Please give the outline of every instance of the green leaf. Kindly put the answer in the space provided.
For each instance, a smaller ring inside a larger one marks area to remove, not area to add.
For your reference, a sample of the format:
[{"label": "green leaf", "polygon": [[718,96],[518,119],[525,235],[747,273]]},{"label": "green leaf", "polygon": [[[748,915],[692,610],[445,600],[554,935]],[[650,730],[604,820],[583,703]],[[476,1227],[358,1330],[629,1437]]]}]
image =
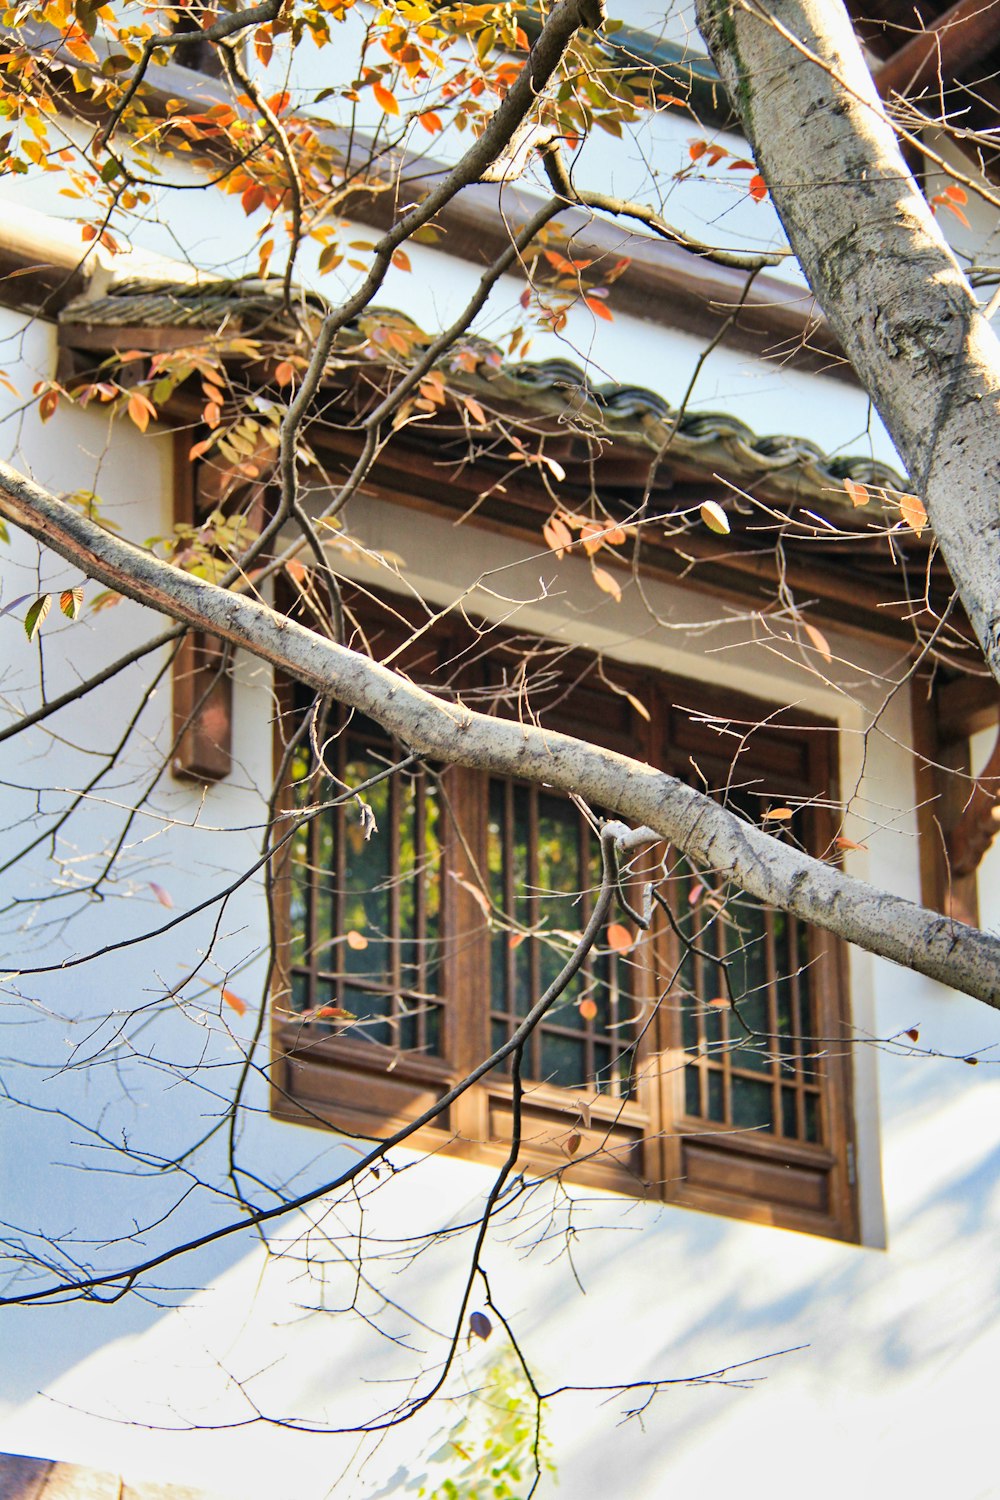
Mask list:
[{"label": "green leaf", "polygon": [[51,595],[45,594],[38,597],[29,609],[24,621],[24,627],[29,641],[33,641],[51,608]]},{"label": "green leaf", "polygon": [[107,161],[101,170],[100,176],[102,182],[109,183],[115,179],[120,173],[121,169],[119,162],[112,158]]}]

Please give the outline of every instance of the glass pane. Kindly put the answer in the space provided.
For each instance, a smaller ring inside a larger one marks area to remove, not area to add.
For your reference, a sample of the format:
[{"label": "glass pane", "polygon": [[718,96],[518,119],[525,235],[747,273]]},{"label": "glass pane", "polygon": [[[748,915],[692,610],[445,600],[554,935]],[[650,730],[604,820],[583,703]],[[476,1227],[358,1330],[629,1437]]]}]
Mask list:
[{"label": "glass pane", "polygon": [[692,1066],[688,1066],[685,1071],[685,1111],[690,1116],[700,1116],[701,1112],[699,1080],[698,1070]]},{"label": "glass pane", "polygon": [[731,1084],[732,1110],[732,1124],[737,1128],[761,1128],[769,1132],[773,1129],[772,1100],[772,1091],[769,1084],[737,1077],[733,1077]]},{"label": "glass pane", "polygon": [[819,1099],[817,1095],[807,1092],[804,1097],[805,1115],[805,1139],[810,1143],[817,1144],[821,1141]]},{"label": "glass pane", "polygon": [[586,1083],[586,1051],[584,1041],[545,1034],[541,1040],[541,1079],[561,1087],[579,1087]]},{"label": "glass pane", "polygon": [[782,1101],[782,1134],[787,1137],[793,1139],[797,1138],[798,1134],[796,1103],[796,1093],[794,1089],[784,1088],[781,1095]]},{"label": "glass pane", "polygon": [[713,1069],[708,1071],[707,1079],[708,1089],[708,1119],[719,1122],[724,1122],[726,1117],[725,1109],[723,1075],[717,1070]]}]

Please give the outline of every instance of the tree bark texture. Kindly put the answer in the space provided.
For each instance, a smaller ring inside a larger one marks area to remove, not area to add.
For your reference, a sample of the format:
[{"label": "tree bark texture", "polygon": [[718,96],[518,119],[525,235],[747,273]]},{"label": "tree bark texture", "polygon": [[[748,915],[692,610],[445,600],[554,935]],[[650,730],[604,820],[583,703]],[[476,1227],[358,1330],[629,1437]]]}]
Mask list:
[{"label": "tree bark texture", "polygon": [[970,287],[904,161],[840,0],[696,0],[699,26],[739,113],[791,245],[814,292],[888,429],[928,515],[987,662],[1000,681],[1000,343],[979,311]]},{"label": "tree bark texture", "polygon": [[8,466],[0,462],[0,514],[90,576],[142,604],[240,646],[317,691],[373,718],[403,745],[432,759],[527,780],[580,795],[590,803],[652,830],[705,869],[733,879],[740,888],[768,904],[789,911],[853,943],[1000,1008],[1000,938],[960,924],[852,878],[737,817],[710,798],[649,765],[559,733],[478,713],[459,703],[441,701],[377,662],[336,644],[254,600],[203,581],[112,535]]}]

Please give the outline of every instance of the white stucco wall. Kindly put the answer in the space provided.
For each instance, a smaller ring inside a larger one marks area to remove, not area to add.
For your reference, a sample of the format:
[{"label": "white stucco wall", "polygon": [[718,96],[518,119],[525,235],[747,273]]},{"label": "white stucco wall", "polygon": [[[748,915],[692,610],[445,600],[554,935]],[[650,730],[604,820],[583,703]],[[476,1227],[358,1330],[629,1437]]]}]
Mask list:
[{"label": "white stucco wall", "polygon": [[[550,1241],[531,1249],[531,1227],[494,1234],[485,1255],[494,1294],[546,1385],[692,1376],[748,1361],[751,1389],[673,1386],[637,1421],[617,1426],[624,1403],[571,1395],[554,1401],[548,1423],[564,1496],[781,1497],[905,1494],[913,1500],[995,1494],[990,1377],[1000,1361],[1000,1303],[995,1265],[1000,1099],[992,1061],[1000,1024],[986,1008],[864,954],[850,955],[863,1247],[855,1247],[588,1191],[575,1209],[574,1274]],[[101,1259],[113,1267],[230,1221],[234,1207],[197,1183],[164,1224],[155,1220],[180,1192],[158,1169],[209,1130],[239,1070],[257,1018],[224,1008],[218,987],[259,996],[266,934],[260,881],[159,937],[74,968],[60,967],[73,953],[144,936],[216,892],[259,851],[271,758],[269,677],[253,661],[239,660],[234,775],[210,793],[164,778],[127,834],[121,874],[107,900],[67,922],[77,896],[35,906],[33,897],[91,874],[121,829],[135,779],[153,774],[169,730],[166,679],[145,706],[119,766],[94,788],[60,840],[0,877],[0,938],[4,942],[2,1210],[10,1239],[68,1235],[53,1264],[97,1254],[93,1240],[132,1232]],[[238,1500],[394,1495],[424,1468],[447,1409],[371,1441],[302,1432],[254,1416],[340,1426],[396,1401],[442,1353],[468,1259],[468,1244],[440,1238],[402,1276],[376,1260],[371,1276],[412,1318],[363,1291],[362,1306],[398,1343],[358,1320],[310,1310],[350,1300],[357,1214],[350,1205],[279,1222],[267,1257],[252,1237],[229,1238],[168,1268],[150,1298],[0,1312],[0,1446],[218,1490]],[[918,870],[906,691],[888,691],[906,669],[896,650],[830,635],[832,668],[695,592],[651,586],[657,628],[630,589],[619,606],[595,592],[580,564],[502,537],[366,499],[353,508],[349,524],[370,546],[402,554],[410,582],[439,605],[467,592],[470,610],[529,628],[677,673],[816,711],[839,721],[848,833],[869,848],[846,855],[850,872],[917,898]],[[143,539],[169,529],[171,446],[166,434],[63,409],[48,427],[0,390],[0,447],[58,490],[94,484],[128,534]],[[760,432],[793,432],[833,450],[893,455],[860,390],[717,349],[702,372],[691,405],[730,411]],[[164,662],[161,654],[102,687],[94,700],[0,750],[0,822],[7,859],[37,819],[38,787],[84,788]],[[162,626],[126,602],[73,624],[47,625],[40,657],[22,634],[23,606],[0,618],[0,695],[11,705],[36,703],[41,669],[52,694]],[[564,338],[539,335],[532,354],[585,360],[594,379],[640,380],[675,402],[685,390],[699,345],[622,314],[609,326],[574,312]],[[366,1233],[390,1240],[466,1220],[481,1204],[491,1177],[477,1166],[396,1153],[400,1173],[366,1201]],[[238,1157],[266,1183],[301,1189],[335,1175],[348,1149],[334,1137],[270,1120],[262,1077],[251,1073]],[[238,273],[231,251],[245,222],[237,201],[165,193],[136,235],[136,248]],[[476,269],[417,245],[411,275],[393,270],[380,298],[436,329],[455,315],[477,282]],[[0,363],[23,391],[54,372],[54,330],[0,312]],[[4,550],[1,604],[78,578],[16,539]],[[2,211],[66,212],[51,186],[0,181]],[[690,128],[666,118],[656,147],[666,175],[683,159]],[[511,277],[480,331],[497,334],[515,308],[523,283]],[[204,1181],[225,1164],[225,1141],[213,1138],[188,1165]],[[150,1163],[143,1176],[116,1176],[122,1134]],[[1000,883],[995,859],[984,872],[982,915],[992,925]],[[699,224],[731,228],[729,198],[696,209]],[[500,1339],[468,1355],[470,1380]],[[770,209],[744,203],[739,211],[764,226]],[[891,1040],[916,1025],[919,1043]],[[164,999],[193,970],[200,979]]]}]

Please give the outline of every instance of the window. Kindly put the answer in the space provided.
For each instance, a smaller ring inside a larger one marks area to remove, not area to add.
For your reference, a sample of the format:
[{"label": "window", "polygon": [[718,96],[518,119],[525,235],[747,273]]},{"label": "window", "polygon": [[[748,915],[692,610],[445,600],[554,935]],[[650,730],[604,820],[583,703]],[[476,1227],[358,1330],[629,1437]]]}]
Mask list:
[{"label": "window", "polygon": [[[294,754],[289,801],[304,806],[340,799],[298,830],[275,875],[282,969],[276,993],[273,1110],[283,1118],[379,1138],[417,1116],[505,1040],[555,975],[589,916],[599,877],[599,847],[588,811],[560,794],[504,778],[410,764],[387,776],[400,754],[378,727],[356,715],[337,719],[301,740]],[[838,945],[795,919],[727,889],[723,875],[696,874],[674,851],[659,848],[634,875],[639,886],[655,865],[663,903],[647,936],[622,912],[525,1049],[522,1168],[531,1173],[567,1170],[575,1181],[847,1239],[857,1237],[850,1127],[847,1007]],[[833,848],[836,738],[829,725],[687,683],[565,655],[543,674],[551,706],[531,700],[543,723],[631,753],[705,785],[742,815],[770,823],[817,853]],[[413,1141],[494,1163],[504,1159],[512,1131],[512,1083],[500,1064]],[[415,679],[482,696],[503,680],[502,661],[454,671],[464,643],[454,631],[422,643]],[[358,797],[346,794],[381,776],[360,793],[379,829],[368,838]],[[319,745],[326,774],[313,774]]]}]

